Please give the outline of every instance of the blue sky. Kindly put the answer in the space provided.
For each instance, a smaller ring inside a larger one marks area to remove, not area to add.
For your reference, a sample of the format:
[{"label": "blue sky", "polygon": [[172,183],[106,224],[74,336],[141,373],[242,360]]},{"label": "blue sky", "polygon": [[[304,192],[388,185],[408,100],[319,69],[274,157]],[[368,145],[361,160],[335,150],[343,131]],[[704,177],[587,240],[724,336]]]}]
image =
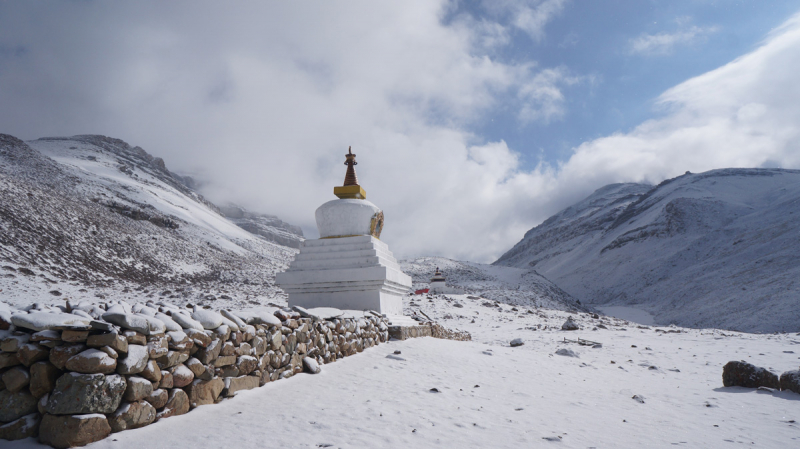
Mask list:
[{"label": "blue sky", "polygon": [[122,139],[164,159],[169,169],[204,180],[203,194],[216,202],[232,201],[301,226],[310,238],[316,235],[314,211],[344,179],[343,156],[349,145],[358,156],[358,176],[371,201],[383,209],[387,220],[382,236],[398,256],[436,255],[490,263],[522,238],[524,232],[606,184],[620,182],[655,183],[684,173],[731,167],[800,167],[800,4],[796,1],[503,0],[467,1],[448,0],[273,2],[187,0],[134,2],[0,2],[0,131],[25,139],[80,134],[101,134]]},{"label": "blue sky", "polygon": [[[514,108],[500,107],[485,119],[471,125],[473,130],[486,141],[505,140],[509,146],[524,154],[524,165],[530,168],[542,160],[552,163],[568,159],[580,143],[619,131],[625,132],[660,113],[653,101],[665,90],[688,79],[719,67],[754,49],[772,29],[800,10],[800,3],[792,0],[676,0],[668,1],[632,0],[564,1],[562,7],[545,26],[545,32],[538,40],[523,29],[511,27],[509,44],[497,48],[492,57],[502,61],[515,62],[534,60],[541,67],[565,67],[570,75],[583,79],[562,89],[566,100],[564,117],[549,120],[521,123]],[[505,21],[514,20],[507,13],[495,14],[482,1],[463,1],[450,15],[468,14],[476,18],[490,17]],[[674,44],[654,45],[650,49],[634,50],[632,43],[639,39],[658,35],[674,39]]]}]

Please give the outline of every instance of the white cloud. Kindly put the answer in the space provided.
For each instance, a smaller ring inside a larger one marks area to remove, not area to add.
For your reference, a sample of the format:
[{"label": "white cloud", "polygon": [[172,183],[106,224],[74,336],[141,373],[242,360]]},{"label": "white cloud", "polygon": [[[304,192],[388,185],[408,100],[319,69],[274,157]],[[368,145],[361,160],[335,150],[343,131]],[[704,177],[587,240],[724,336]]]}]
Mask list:
[{"label": "white cloud", "polygon": [[343,182],[343,157],[349,144],[358,155],[358,175],[370,199],[385,210],[384,239],[398,256],[430,254],[482,261],[490,260],[509,248],[534,224],[606,183],[648,180],[654,182],[683,172],[731,166],[757,166],[766,163],[800,167],[800,85],[794,81],[800,69],[800,28],[797,17],[770,36],[760,48],[719,69],[676,86],[660,96],[664,116],[644,123],[632,131],[584,143],[565,164],[522,169],[520,155],[504,142],[484,142],[469,130],[503,100],[514,99],[528,120],[554,120],[564,113],[562,87],[581,80],[563,68],[542,68],[529,61],[509,65],[492,59],[481,42],[487,36],[502,36],[502,29],[478,31],[441,19],[450,6],[446,1],[412,0],[404,2],[321,2],[311,8],[293,3],[260,4],[246,11],[226,4],[168,3],[0,3],[0,48],[23,49],[0,56],[0,119],[5,131],[23,138],[96,132],[117,137],[164,157],[170,168],[202,172],[211,178],[210,191],[216,199],[229,198],[312,229],[316,207],[333,198],[332,187]]},{"label": "white cloud", "polygon": [[630,48],[630,52],[634,54],[655,55],[664,55],[672,53],[677,45],[688,45],[704,41],[711,34],[716,32],[720,29],[715,26],[708,27],[686,26],[686,18],[681,18],[677,21],[679,25],[679,29],[671,33],[643,34],[629,41]]},{"label": "white cloud", "polygon": [[487,10],[495,14],[509,16],[509,22],[516,28],[523,31],[536,41],[541,41],[545,36],[545,26],[561,13],[569,0],[484,0],[483,5]]},{"label": "white cloud", "polygon": [[565,98],[560,86],[565,85],[571,85],[581,82],[580,77],[570,75],[565,67],[559,67],[550,69],[545,69],[537,73],[524,82],[520,88],[518,94],[523,103],[518,115],[521,122],[525,123],[536,121],[547,123],[553,120],[562,118],[566,114]]}]

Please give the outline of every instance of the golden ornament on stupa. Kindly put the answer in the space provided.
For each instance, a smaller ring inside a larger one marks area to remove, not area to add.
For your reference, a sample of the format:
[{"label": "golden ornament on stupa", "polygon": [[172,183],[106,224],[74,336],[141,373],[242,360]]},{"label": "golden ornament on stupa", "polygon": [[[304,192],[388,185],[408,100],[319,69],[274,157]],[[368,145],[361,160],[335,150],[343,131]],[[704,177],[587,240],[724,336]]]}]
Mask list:
[{"label": "golden ornament on stupa", "polygon": [[352,154],[352,147],[349,147],[348,152],[345,156],[347,160],[343,163],[347,165],[347,169],[344,184],[341,186],[334,187],[334,194],[341,199],[366,199],[366,192],[358,183],[358,181],[354,166],[357,165],[356,159],[356,154]]}]

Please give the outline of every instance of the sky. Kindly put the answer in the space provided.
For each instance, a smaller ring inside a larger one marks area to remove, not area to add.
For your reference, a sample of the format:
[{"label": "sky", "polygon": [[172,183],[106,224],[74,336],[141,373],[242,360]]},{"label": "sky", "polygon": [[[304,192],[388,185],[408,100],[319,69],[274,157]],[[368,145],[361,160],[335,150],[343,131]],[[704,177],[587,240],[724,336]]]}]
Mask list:
[{"label": "sky", "polygon": [[800,4],[795,0],[606,0],[565,0],[244,2],[178,1],[100,2],[76,1],[0,2],[0,132],[27,139],[97,133],[125,140],[163,158],[170,170],[202,180],[202,193],[217,203],[231,201],[301,226],[309,239],[317,237],[314,212],[343,180],[348,145],[357,154],[359,179],[370,200],[384,210],[386,221],[382,238],[399,258],[433,255],[491,263],[523,237],[524,232],[606,184],[618,182],[656,183],[684,173],[731,167],[800,167]]}]

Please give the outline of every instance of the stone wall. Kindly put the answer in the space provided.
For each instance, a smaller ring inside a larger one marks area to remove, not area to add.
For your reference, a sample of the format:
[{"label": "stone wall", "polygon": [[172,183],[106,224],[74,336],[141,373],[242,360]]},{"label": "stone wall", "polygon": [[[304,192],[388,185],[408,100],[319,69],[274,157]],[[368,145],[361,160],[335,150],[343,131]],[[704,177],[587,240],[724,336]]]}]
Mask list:
[{"label": "stone wall", "polygon": [[471,335],[465,331],[457,331],[448,329],[441,325],[429,322],[413,326],[389,326],[389,334],[391,338],[398,340],[405,340],[410,338],[427,337],[432,337],[442,339],[447,339],[461,341],[471,341]]},{"label": "stone wall", "polygon": [[43,443],[56,447],[80,446],[102,439],[114,432],[146,426],[158,420],[187,413],[197,406],[216,403],[242,390],[250,389],[303,372],[317,373],[322,366],[390,339],[386,320],[374,315],[347,318],[317,316],[306,311],[236,312],[197,309],[193,312],[150,304],[132,307],[119,304],[73,308],[68,305],[57,310],[0,311],[0,438],[10,440],[36,436]]}]

